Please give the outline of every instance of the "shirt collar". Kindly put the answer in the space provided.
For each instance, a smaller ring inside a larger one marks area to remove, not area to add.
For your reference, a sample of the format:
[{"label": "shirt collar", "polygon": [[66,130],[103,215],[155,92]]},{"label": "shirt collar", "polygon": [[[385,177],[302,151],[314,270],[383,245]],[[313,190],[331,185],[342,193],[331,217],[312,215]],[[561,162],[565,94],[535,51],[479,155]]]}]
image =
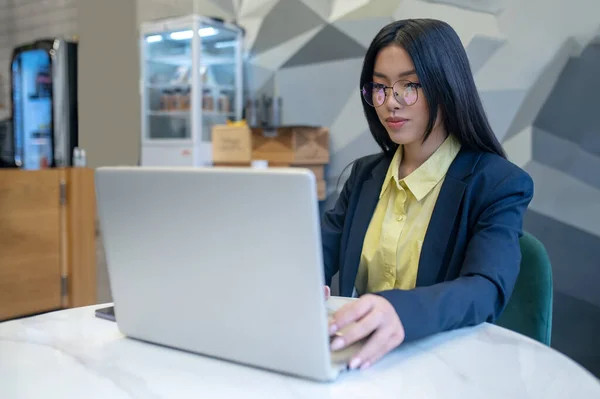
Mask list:
[{"label": "shirt collar", "polygon": [[438,149],[418,168],[403,179],[398,179],[399,168],[402,158],[402,146],[399,146],[393,158],[389,168],[380,193],[380,199],[389,187],[393,182],[398,188],[403,183],[411,192],[419,202],[442,180],[459,151],[461,146],[457,139],[453,135],[449,135]]}]

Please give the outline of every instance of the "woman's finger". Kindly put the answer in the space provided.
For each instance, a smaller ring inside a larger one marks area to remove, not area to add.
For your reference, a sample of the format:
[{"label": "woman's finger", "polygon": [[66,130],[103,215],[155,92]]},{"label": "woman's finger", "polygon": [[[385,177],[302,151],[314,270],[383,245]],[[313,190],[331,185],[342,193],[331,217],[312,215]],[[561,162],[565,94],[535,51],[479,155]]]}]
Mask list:
[{"label": "woman's finger", "polygon": [[351,323],[359,320],[367,314],[373,307],[373,300],[368,296],[364,296],[359,299],[345,305],[333,314],[333,320],[330,324],[329,332],[331,336]]},{"label": "woman's finger", "polygon": [[366,337],[374,331],[381,325],[382,319],[381,315],[378,312],[372,311],[356,322],[341,330],[336,335],[338,336],[331,342],[331,349],[335,351],[350,345]]},{"label": "woman's finger", "polygon": [[366,369],[380,360],[384,356],[393,350],[401,344],[403,340],[401,334],[392,333],[385,341],[384,345],[374,352],[373,355],[369,355],[368,353],[364,355],[360,353],[356,356],[363,361],[361,363],[358,367],[362,369]]},{"label": "woman's finger", "polygon": [[[361,367],[369,366],[384,355],[391,350],[391,345],[394,343],[391,342],[392,331],[390,328],[382,327],[375,332],[367,341],[361,349],[350,361],[350,368],[354,369]],[[394,347],[400,344],[398,342]]]}]

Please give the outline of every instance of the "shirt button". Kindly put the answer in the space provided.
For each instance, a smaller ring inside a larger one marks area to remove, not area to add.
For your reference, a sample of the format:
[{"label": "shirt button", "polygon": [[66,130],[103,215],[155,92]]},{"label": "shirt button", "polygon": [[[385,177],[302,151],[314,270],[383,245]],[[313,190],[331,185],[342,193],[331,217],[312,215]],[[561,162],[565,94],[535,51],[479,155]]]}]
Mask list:
[{"label": "shirt button", "polygon": [[405,217],[406,216],[402,215],[397,217],[397,221],[403,221]]}]

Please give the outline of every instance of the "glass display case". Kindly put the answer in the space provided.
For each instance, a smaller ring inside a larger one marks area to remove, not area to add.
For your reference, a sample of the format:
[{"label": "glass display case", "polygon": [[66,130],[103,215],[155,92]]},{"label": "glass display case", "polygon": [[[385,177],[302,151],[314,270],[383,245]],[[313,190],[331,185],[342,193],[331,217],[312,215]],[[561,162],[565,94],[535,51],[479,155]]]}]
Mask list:
[{"label": "glass display case", "polygon": [[237,26],[207,17],[194,15],[185,17],[146,23],[142,25],[141,50],[142,145],[141,152],[141,166],[211,166],[211,131],[213,125],[241,119],[243,107],[242,57],[243,31]]}]

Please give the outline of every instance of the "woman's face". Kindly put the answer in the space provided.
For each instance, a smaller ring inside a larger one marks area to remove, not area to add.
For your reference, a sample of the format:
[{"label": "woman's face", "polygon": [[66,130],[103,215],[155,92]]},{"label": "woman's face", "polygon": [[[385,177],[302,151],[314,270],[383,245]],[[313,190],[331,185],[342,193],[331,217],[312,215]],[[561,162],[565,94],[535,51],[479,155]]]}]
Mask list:
[{"label": "woman's face", "polygon": [[[402,48],[396,45],[391,45],[382,49],[377,55],[374,67],[373,81],[377,86],[382,85],[390,87],[394,85],[394,89],[386,89],[386,98],[383,104],[375,108],[378,116],[393,142],[400,145],[406,145],[417,142],[421,142],[427,126],[429,116],[428,105],[422,90],[418,85],[419,80],[416,74],[414,65],[408,53]],[[416,102],[410,106],[401,103],[402,99],[409,103],[415,100],[416,94]],[[375,98],[373,102],[382,101],[381,94],[379,91],[379,99]],[[393,92],[398,93],[394,97]],[[400,101],[395,97],[401,97]]]}]

